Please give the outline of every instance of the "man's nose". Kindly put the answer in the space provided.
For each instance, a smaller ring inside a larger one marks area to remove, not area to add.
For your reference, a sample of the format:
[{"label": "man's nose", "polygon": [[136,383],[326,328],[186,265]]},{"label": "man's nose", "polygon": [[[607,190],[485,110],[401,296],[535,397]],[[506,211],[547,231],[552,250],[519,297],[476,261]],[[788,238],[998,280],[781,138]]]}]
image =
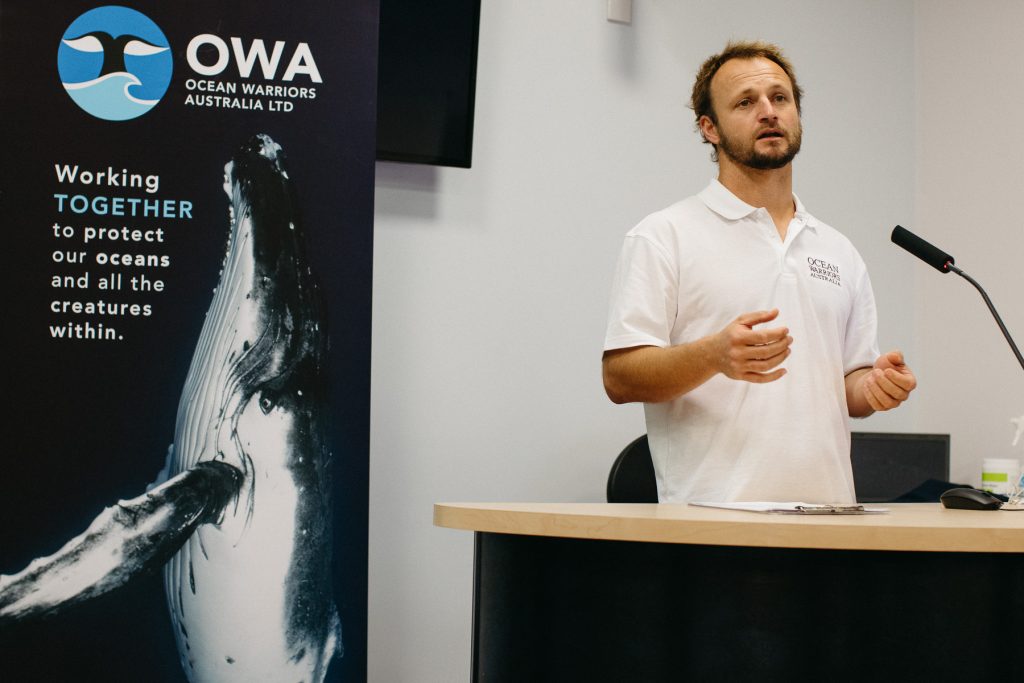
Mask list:
[{"label": "man's nose", "polygon": [[761,120],[774,120],[778,118],[778,115],[772,102],[767,96],[758,99],[758,118]]}]

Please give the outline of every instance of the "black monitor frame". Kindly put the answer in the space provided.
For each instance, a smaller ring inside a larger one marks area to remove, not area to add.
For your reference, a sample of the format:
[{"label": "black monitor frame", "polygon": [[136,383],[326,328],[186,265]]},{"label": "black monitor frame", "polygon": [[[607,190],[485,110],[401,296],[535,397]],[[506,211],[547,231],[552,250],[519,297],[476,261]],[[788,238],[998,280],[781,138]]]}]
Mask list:
[{"label": "black monitor frame", "polygon": [[880,432],[851,432],[851,461],[858,501],[871,503],[891,501],[911,491],[928,480],[949,481],[950,436],[945,434],[884,433]]},{"label": "black monitor frame", "polygon": [[377,160],[469,168],[472,164],[476,82],[481,0],[381,0],[378,60]]}]

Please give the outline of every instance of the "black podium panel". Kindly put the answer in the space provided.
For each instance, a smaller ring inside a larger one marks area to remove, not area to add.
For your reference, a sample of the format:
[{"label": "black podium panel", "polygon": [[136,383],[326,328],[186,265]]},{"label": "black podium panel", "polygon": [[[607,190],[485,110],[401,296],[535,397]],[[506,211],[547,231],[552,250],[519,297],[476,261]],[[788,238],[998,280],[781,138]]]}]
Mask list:
[{"label": "black podium panel", "polygon": [[1024,611],[1024,556],[1015,554],[844,551],[706,546],[556,538],[476,533],[473,681],[584,681],[841,680],[949,680],[955,676],[1005,676],[1019,650],[1021,634],[1009,622]]}]

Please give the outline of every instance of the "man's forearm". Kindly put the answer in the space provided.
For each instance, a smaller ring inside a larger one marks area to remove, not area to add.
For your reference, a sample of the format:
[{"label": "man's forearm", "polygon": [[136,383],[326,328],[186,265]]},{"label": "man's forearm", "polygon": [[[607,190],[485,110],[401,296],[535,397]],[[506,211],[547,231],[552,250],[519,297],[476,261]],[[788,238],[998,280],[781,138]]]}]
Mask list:
[{"label": "man's forearm", "polygon": [[602,361],[604,385],[609,398],[616,403],[641,402],[662,402],[672,400],[696,388],[717,374],[717,370],[710,361],[709,343],[707,338],[693,342],[665,348],[646,346],[610,351],[606,352]]},{"label": "man's forearm", "polygon": [[603,376],[607,394],[616,403],[637,402],[662,402],[672,400],[698,387],[720,372],[732,379],[758,383],[772,382],[782,377],[786,371],[778,366],[789,356],[792,340],[786,327],[757,330],[752,329],[757,325],[774,320],[778,315],[777,309],[742,314],[719,332],[694,341],[668,347],[642,346],[605,352],[603,360]]},{"label": "man's forearm", "polygon": [[860,380],[863,375],[872,371],[871,367],[865,367],[853,371],[845,376],[845,388],[849,416],[856,418],[867,417],[875,412],[868,402],[863,390],[859,385]]}]

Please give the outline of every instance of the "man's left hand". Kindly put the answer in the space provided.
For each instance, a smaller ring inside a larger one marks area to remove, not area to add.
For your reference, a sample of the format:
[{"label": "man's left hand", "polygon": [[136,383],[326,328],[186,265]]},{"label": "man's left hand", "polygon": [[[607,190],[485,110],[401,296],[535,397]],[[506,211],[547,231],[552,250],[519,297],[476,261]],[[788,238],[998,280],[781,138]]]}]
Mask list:
[{"label": "man's left hand", "polygon": [[879,356],[872,369],[861,376],[858,385],[859,391],[873,411],[884,411],[893,409],[903,403],[917,386],[916,377],[905,363],[901,351],[895,350]]}]

